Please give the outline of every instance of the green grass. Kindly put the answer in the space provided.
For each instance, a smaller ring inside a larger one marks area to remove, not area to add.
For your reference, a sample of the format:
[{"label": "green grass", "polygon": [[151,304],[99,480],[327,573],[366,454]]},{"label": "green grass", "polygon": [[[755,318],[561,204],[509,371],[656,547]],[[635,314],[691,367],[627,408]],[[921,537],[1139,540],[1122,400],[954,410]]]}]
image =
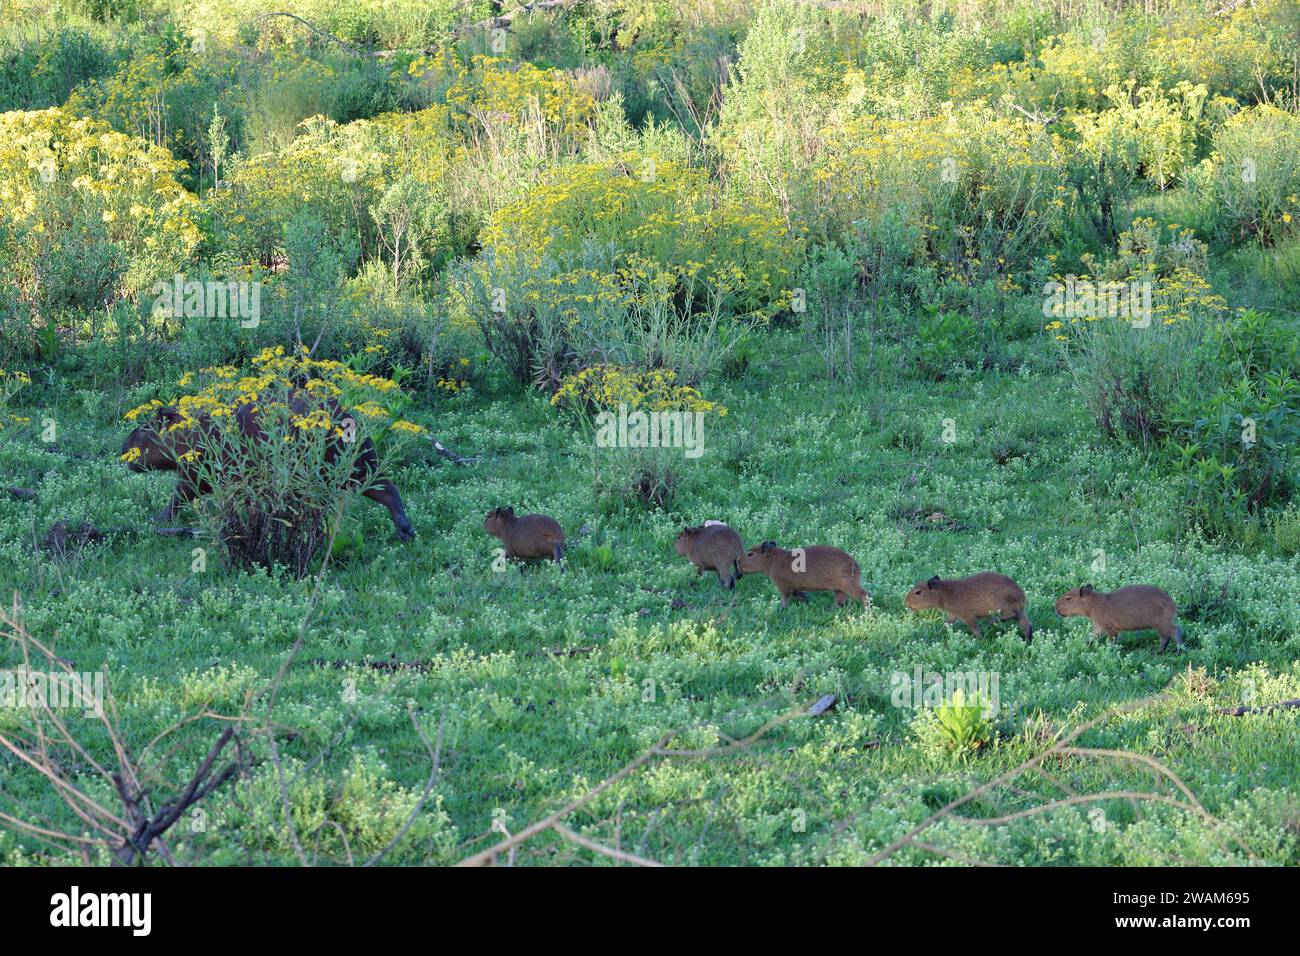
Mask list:
[{"label": "green grass", "polygon": [[[1300,728],[1294,711],[1232,718],[1217,708],[1300,697],[1300,568],[1296,560],[1219,550],[1176,532],[1177,490],[1140,454],[1103,441],[1045,345],[1030,344],[1019,369],[950,375],[938,385],[892,367],[853,387],[825,383],[790,332],[765,333],[746,378],[707,383],[705,391],[731,411],[706,425],[704,457],[681,463],[677,493],[665,512],[597,502],[583,434],[539,397],[509,391],[495,380],[454,400],[420,400],[413,417],[473,464],[457,466],[420,447],[397,472],[418,540],[398,545],[383,509],[359,499],[344,520],[361,545],[327,575],[302,653],[288,673],[275,715],[282,756],[311,767],[292,789],[295,818],[306,831],[328,817],[341,825],[358,857],[387,843],[429,775],[429,758],[406,713],[410,700],[430,737],[441,721],[444,747],[436,795],[390,862],[449,862],[488,846],[495,812],[513,833],[611,775],[672,729],[687,728],[673,747],[711,748],[830,693],[834,709],[787,722],[732,755],[656,758],[568,820],[595,839],[671,863],[859,863],[951,800],[1040,753],[1048,738],[1119,706],[1168,692],[1083,734],[1078,746],[1130,750],[1159,760],[1228,828],[1217,835],[1199,816],[1159,803],[1110,799],[989,827],[945,819],[923,838],[962,857],[1021,864],[1245,863],[1251,851],[1265,863],[1300,863]],[[82,670],[106,667],[127,741],[137,749],[189,714],[236,714],[286,659],[309,599],[313,582],[226,570],[214,551],[203,574],[191,571],[194,540],[153,536],[149,519],[166,501],[172,477],[129,475],[117,461],[121,415],[138,393],[74,372],[35,378],[22,413],[59,423],[57,449],[42,444],[36,425],[6,432],[0,447],[0,483],[37,490],[34,502],[0,494],[0,586],[21,594],[29,630]],[[835,609],[828,594],[783,610],[769,581],[747,575],[730,594],[672,552],[681,525],[725,519],[749,542],[838,545],[857,557],[873,607]],[[209,798],[206,832],[175,831],[172,852],[191,862],[293,862],[265,740],[251,736],[251,776]],[[912,711],[891,705],[891,673],[989,671],[1001,676],[993,743],[964,760],[919,744]],[[1188,654],[1159,654],[1153,633],[1123,635],[1117,645],[1091,638],[1086,621],[1055,616],[1055,596],[1087,580],[1104,589],[1140,581],[1167,588],[1181,607]],[[914,581],[981,570],[1009,573],[1025,588],[1037,635],[1027,648],[1011,623],[987,627],[983,639],[902,606]],[[1134,790],[1180,795],[1141,763],[1105,758],[1059,757],[957,811],[961,816],[998,816],[1078,793]],[[495,540],[482,531],[483,514],[500,503],[553,514],[570,538],[568,565],[491,570]],[[216,736],[215,721],[190,723],[152,751],[163,790],[182,782]],[[110,537],[60,561],[36,547],[54,521],[91,522]],[[47,785],[0,756],[4,790],[56,820],[62,810]],[[520,849],[519,863],[592,861],[590,852],[544,835]],[[0,834],[0,860],[41,861],[40,846]],[[907,847],[892,862],[942,863],[941,855]],[[346,860],[333,828],[322,830],[324,859]],[[942,442],[942,420],[954,419],[956,442]]]}]

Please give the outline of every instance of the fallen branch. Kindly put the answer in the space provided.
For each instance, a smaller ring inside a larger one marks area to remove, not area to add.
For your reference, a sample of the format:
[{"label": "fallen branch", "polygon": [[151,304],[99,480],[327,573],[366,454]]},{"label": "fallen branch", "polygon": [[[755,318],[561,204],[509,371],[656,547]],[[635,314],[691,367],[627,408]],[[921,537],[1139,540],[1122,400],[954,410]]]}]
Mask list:
[{"label": "fallen branch", "polygon": [[10,486],[5,489],[12,496],[20,500],[35,500],[38,496],[36,491],[30,489],[14,486]]},{"label": "fallen branch", "polygon": [[473,463],[479,460],[480,456],[464,457],[457,454],[446,448],[441,442],[436,439],[431,439],[434,449],[438,455],[449,460],[458,465],[463,465]]}]

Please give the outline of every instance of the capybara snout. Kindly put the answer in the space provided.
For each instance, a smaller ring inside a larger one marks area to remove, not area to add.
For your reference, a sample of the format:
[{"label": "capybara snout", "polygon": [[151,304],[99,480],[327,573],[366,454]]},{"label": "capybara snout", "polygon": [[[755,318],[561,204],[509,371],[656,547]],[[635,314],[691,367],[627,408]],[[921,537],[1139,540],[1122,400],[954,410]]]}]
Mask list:
[{"label": "capybara snout", "polygon": [[498,507],[491,510],[485,518],[483,526],[485,532],[500,539],[505,546],[506,557],[525,560],[550,558],[558,563],[563,557],[564,534],[560,525],[551,517],[541,514],[531,514],[516,516],[513,507]]},{"label": "capybara snout", "polygon": [[1094,634],[1107,635],[1113,642],[1121,632],[1153,629],[1161,636],[1160,651],[1165,650],[1172,638],[1180,650],[1185,647],[1180,626],[1176,623],[1177,607],[1170,595],[1158,587],[1147,585],[1133,585],[1106,592],[1097,591],[1090,583],[1062,594],[1057,600],[1055,606],[1057,613],[1064,617],[1083,616],[1092,621]]},{"label": "capybara snout", "polygon": [[916,584],[908,593],[904,602],[906,607],[914,611],[936,608],[943,610],[949,625],[960,619],[976,637],[980,635],[979,618],[996,616],[1001,620],[1016,620],[1022,635],[1027,642],[1032,640],[1032,625],[1025,612],[1026,596],[1017,583],[1009,577],[994,572],[983,572],[961,579],[942,579],[937,576]]}]

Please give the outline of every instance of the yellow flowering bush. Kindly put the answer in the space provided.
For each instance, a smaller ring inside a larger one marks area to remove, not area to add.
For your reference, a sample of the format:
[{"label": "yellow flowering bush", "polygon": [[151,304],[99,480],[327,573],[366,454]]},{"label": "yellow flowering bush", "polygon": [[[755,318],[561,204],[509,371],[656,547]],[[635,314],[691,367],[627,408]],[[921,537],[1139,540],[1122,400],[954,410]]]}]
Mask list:
[{"label": "yellow flowering bush", "polygon": [[1079,112],[1071,116],[1082,150],[1097,159],[1104,154],[1110,161],[1120,163],[1130,174],[1139,175],[1162,190],[1181,179],[1194,157],[1207,97],[1207,87],[1183,81],[1166,92],[1157,84],[1140,87],[1131,79],[1124,83],[1107,86],[1104,95],[1112,107],[1099,113]]},{"label": "yellow flowering bush", "polygon": [[[170,406],[155,398],[125,413],[127,422],[154,420],[156,431],[189,469],[195,484],[212,490],[194,502],[205,522],[235,565],[287,565],[295,574],[305,574],[352,492],[371,489],[399,446],[424,431],[422,427],[399,416],[409,399],[393,380],[357,371],[341,362],[313,359],[304,348],[292,353],[279,346],[263,350],[244,367],[216,366],[185,374],[177,384],[184,391]],[[358,457],[369,457],[374,467],[358,488],[354,475]],[[256,417],[256,434],[240,416],[245,409]],[[122,456],[128,463],[141,455],[134,446]],[[372,439],[383,455],[368,449]]]},{"label": "yellow flowering bush", "polygon": [[654,507],[663,507],[673,495],[680,462],[696,459],[705,452],[705,421],[727,416],[725,405],[705,399],[698,389],[680,383],[671,368],[642,369],[603,363],[584,368],[565,377],[550,401],[553,406],[567,409],[577,416],[585,436],[592,440],[591,459],[597,496],[610,495]]},{"label": "yellow flowering bush", "polygon": [[0,254],[7,281],[17,286],[19,301],[38,312],[71,304],[94,307],[149,288],[156,280],[181,270],[199,241],[198,201],[176,181],[181,166],[166,150],[111,129],[107,124],[57,109],[0,114]]},{"label": "yellow flowering bush", "polygon": [[[1208,372],[1199,349],[1231,316],[1226,302],[1207,281],[1208,248],[1187,229],[1171,225],[1165,236],[1152,218],[1139,218],[1120,235],[1117,256],[1100,266],[1089,256],[1083,256],[1091,271],[1078,277],[1056,277],[1059,282],[1087,283],[1091,293],[1082,310],[1055,307],[1045,329],[1062,345],[1064,357],[1103,430],[1109,435],[1123,435],[1147,445],[1168,435],[1170,415],[1176,400]],[[1110,308],[1101,288],[1108,283],[1117,291]]]},{"label": "yellow flowering bush", "polygon": [[1194,178],[1194,185],[1204,193],[1204,203],[1215,209],[1221,237],[1228,241],[1255,240],[1268,246],[1300,232],[1300,116],[1268,104],[1261,104],[1231,116],[1214,135],[1212,154]]},{"label": "yellow flowering bush", "polygon": [[[352,236],[363,257],[378,256],[383,249],[390,261],[395,253],[387,239],[395,213],[384,201],[398,180],[409,180],[426,187],[428,206],[438,211],[437,196],[447,172],[452,148],[447,131],[446,108],[435,107],[415,114],[385,114],[375,119],[340,124],[319,115],[301,123],[301,134],[284,148],[233,162],[227,176],[229,186],[209,193],[206,200],[221,256],[236,263],[258,263],[271,268],[283,254],[286,226],[304,209],[320,219],[334,236]],[[435,228],[431,234],[445,239],[445,235]]]},{"label": "yellow flowering bush", "polygon": [[[977,103],[916,121],[857,117],[828,132],[825,150],[814,171],[821,207],[836,210],[839,230],[853,233],[871,249],[899,240],[910,246],[899,253],[936,264],[945,276],[967,284],[982,276],[1007,275],[1026,262],[1058,226],[1065,204],[1065,171],[1054,139],[1036,124],[996,113],[984,103]],[[900,221],[904,227],[902,240],[889,230]]]},{"label": "yellow flowering bush", "polygon": [[1113,54],[1116,48],[1093,37],[1067,33],[1047,38],[1035,58],[981,67],[963,67],[955,71],[950,81],[949,92],[954,101],[965,102],[983,99],[993,102],[1008,98],[1029,110],[1062,109],[1088,109],[1100,104],[1102,91],[1123,78],[1123,65]]},{"label": "yellow flowering bush", "polygon": [[0,369],[0,429],[4,428],[7,423],[22,424],[28,422],[27,418],[15,415],[10,410],[10,401],[19,392],[30,383],[30,378],[24,371]]},{"label": "yellow flowering bush", "polygon": [[[466,116],[480,119],[500,118],[514,124],[543,123],[550,136],[560,143],[572,144],[593,117],[596,101],[571,75],[561,70],[538,67],[528,61],[514,61],[501,57],[474,55],[468,65],[457,62],[455,80],[445,94],[445,102]],[[414,75],[426,68],[426,61],[417,60],[409,68]]]},{"label": "yellow flowering bush", "polygon": [[726,406],[706,400],[696,388],[678,383],[676,374],[670,369],[662,368],[646,370],[601,364],[587,367],[566,377],[550,400],[552,406],[574,408],[584,410],[617,408],[621,404],[630,408],[657,411],[675,410],[716,414],[721,417],[727,414]]},{"label": "yellow flowering bush", "polygon": [[773,210],[725,197],[709,181],[704,172],[672,159],[629,152],[613,163],[578,163],[563,167],[556,174],[492,217],[481,238],[484,250],[508,256],[520,256],[533,267],[545,256],[563,262],[588,245],[615,250],[617,264],[636,258],[669,270],[683,263],[691,276],[706,284],[723,273],[739,271],[736,308],[741,312],[778,307],[796,271],[802,252],[802,240]]}]

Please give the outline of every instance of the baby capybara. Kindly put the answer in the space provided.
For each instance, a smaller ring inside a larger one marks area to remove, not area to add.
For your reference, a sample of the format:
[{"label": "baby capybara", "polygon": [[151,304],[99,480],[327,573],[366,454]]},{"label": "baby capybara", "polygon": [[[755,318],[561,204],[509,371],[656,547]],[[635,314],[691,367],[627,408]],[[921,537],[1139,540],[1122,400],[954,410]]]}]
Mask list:
[{"label": "baby capybara", "polygon": [[1096,591],[1090,583],[1079,588],[1068,591],[1056,600],[1056,612],[1062,616],[1084,616],[1092,621],[1095,634],[1107,634],[1113,642],[1120,632],[1152,629],[1161,635],[1160,651],[1165,650],[1172,637],[1179,649],[1185,648],[1180,627],[1176,622],[1177,608],[1169,594],[1160,588],[1148,585],[1133,585],[1107,592]]},{"label": "baby capybara", "polygon": [[839,548],[817,545],[791,550],[782,549],[769,540],[746,552],[738,561],[738,570],[744,573],[756,573],[768,576],[780,592],[782,606],[786,606],[792,595],[802,600],[808,591],[834,591],[837,607],[851,599],[860,601],[865,608],[870,596],[860,583],[860,568],[852,556]]},{"label": "baby capybara", "polygon": [[1032,626],[1025,612],[1026,600],[1024,592],[1011,577],[991,572],[983,572],[961,579],[941,579],[935,576],[914,586],[906,596],[905,606],[914,611],[935,608],[943,609],[948,625],[960,618],[975,636],[980,636],[979,618],[997,615],[1000,620],[1016,620],[1022,635],[1027,642],[1032,640]]},{"label": "baby capybara", "polygon": [[740,575],[737,564],[744,552],[743,540],[735,530],[721,522],[707,522],[701,526],[684,528],[678,535],[675,542],[675,550],[677,554],[687,557],[697,570],[697,575],[707,570],[715,570],[722,585],[729,589],[734,589],[736,580]]},{"label": "baby capybara", "polygon": [[560,525],[551,517],[540,514],[531,514],[516,516],[512,507],[498,507],[489,512],[484,521],[484,530],[503,541],[507,558],[528,559],[550,558],[558,563],[563,557],[564,534]]}]

